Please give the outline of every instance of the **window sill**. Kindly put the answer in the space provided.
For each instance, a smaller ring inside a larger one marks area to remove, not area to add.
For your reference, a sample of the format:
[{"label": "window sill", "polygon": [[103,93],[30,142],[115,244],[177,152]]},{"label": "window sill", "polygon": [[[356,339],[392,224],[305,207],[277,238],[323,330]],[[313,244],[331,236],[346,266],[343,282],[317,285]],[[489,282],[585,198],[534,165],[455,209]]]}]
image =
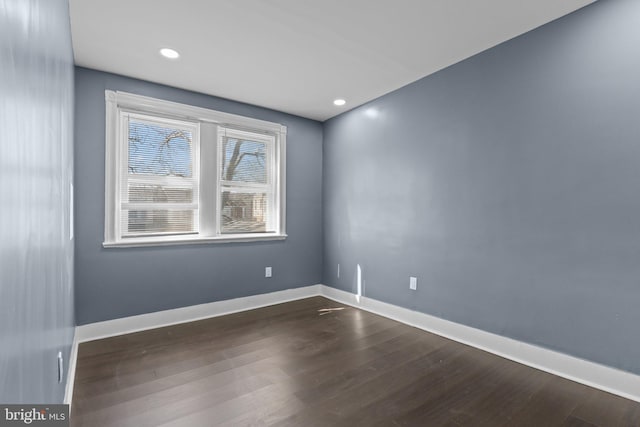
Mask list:
[{"label": "window sill", "polygon": [[237,234],[239,235],[214,237],[204,237],[190,238],[182,236],[176,236],[157,238],[135,238],[110,242],[103,242],[103,248],[109,248],[139,247],[160,246],[185,245],[199,244],[256,242],[265,241],[286,240],[287,234],[270,234],[266,235],[246,234]]}]

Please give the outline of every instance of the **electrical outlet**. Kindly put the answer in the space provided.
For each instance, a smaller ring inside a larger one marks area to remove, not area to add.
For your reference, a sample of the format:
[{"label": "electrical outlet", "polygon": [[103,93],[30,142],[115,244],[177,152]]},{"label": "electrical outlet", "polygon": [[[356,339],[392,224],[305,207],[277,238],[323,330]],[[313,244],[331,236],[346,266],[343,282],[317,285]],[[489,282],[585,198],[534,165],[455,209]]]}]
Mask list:
[{"label": "electrical outlet", "polygon": [[272,267],[265,267],[265,277],[268,278],[272,277]]},{"label": "electrical outlet", "polygon": [[410,277],[410,281],[409,288],[412,290],[417,290],[417,278],[415,277]]},{"label": "electrical outlet", "polygon": [[63,378],[64,374],[64,364],[63,357],[61,352],[58,352],[57,356],[58,368],[58,383],[62,383]]}]

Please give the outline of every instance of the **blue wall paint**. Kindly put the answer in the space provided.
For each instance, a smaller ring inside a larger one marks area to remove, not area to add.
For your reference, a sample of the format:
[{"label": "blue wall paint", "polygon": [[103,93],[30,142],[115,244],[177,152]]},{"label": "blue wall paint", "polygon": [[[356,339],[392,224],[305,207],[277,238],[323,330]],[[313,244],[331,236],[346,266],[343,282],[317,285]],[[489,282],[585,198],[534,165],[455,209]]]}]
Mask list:
[{"label": "blue wall paint", "polygon": [[[354,292],[357,264],[362,268],[364,295],[391,303],[640,374],[640,309],[640,56],[637,51],[640,44],[640,2],[633,0],[609,0],[600,2],[423,79],[325,123],[324,138],[325,284]],[[409,275],[418,276],[418,291],[409,291]],[[336,275],[337,263],[341,264],[341,278]]]},{"label": "blue wall paint", "polygon": [[73,243],[70,239],[70,184],[73,177],[73,62],[67,0],[0,0],[0,279],[0,403],[59,403],[63,402],[65,381],[59,384],[57,380],[57,355],[60,350],[67,361],[73,337]]},{"label": "blue wall paint", "polygon": [[[322,210],[321,206],[322,164],[322,127],[321,123],[249,105],[83,68],[76,68],[76,173],[79,178],[76,185],[76,308],[78,325],[161,310],[275,291],[319,283],[322,275]],[[194,245],[164,247],[104,249],[102,245],[104,234],[104,164],[105,110],[104,93],[106,89],[123,91],[280,123],[287,125],[287,239],[282,241],[250,243]],[[264,266],[273,266],[273,278],[264,278]]]}]

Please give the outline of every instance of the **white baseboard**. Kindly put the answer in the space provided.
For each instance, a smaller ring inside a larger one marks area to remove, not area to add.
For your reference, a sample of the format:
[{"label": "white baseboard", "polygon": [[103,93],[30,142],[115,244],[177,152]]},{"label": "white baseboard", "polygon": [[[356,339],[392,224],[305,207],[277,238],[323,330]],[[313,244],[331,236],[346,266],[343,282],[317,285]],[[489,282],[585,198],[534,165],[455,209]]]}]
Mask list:
[{"label": "white baseboard", "polygon": [[321,290],[321,285],[314,285],[304,287],[214,302],[127,317],[83,325],[77,327],[76,335],[79,343],[130,333],[225,315],[319,295]]},{"label": "white baseboard", "polygon": [[429,315],[366,297],[358,298],[353,294],[323,285],[313,285],[305,287],[174,309],[89,324],[77,327],[70,360],[65,403],[71,403],[78,343],[166,326],[220,316],[320,295],[332,300],[371,312],[480,349],[537,369],[623,397],[640,402],[640,376],[603,365],[484,331]]},{"label": "white baseboard", "polygon": [[77,328],[75,328],[74,332],[74,336],[68,362],[67,379],[65,389],[65,394],[63,402],[65,404],[71,405],[75,380],[75,376],[77,360],[78,352],[78,344],[79,346]]},{"label": "white baseboard", "polygon": [[480,349],[531,367],[592,387],[636,401],[640,402],[640,376],[627,372],[565,354],[484,331],[443,319],[366,297],[360,297],[359,301],[354,294],[322,285],[321,295],[332,300],[359,308]]}]

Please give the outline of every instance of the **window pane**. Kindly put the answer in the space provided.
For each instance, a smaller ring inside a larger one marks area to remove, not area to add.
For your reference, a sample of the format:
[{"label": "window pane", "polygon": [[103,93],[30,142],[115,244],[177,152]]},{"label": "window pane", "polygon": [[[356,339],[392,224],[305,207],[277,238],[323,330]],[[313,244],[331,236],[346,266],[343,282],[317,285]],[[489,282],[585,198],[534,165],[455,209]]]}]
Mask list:
[{"label": "window pane", "polygon": [[221,228],[222,233],[248,233],[267,232],[266,228],[268,211],[268,196],[264,193],[243,193],[228,191],[222,191],[222,215]]},{"label": "window pane", "polygon": [[194,210],[125,210],[123,213],[124,230],[128,230],[127,234],[137,235],[144,234],[180,234],[194,232],[196,231],[194,218],[195,214]]},{"label": "window pane", "polygon": [[222,180],[229,181],[237,181],[267,184],[267,169],[265,165],[266,155],[266,143],[232,138],[225,138],[223,144],[223,156]]},{"label": "window pane", "polygon": [[171,176],[192,177],[192,131],[177,128],[161,126],[131,119],[129,123],[129,157],[128,170],[130,174],[143,174],[161,176]]},{"label": "window pane", "polygon": [[157,185],[131,184],[130,182],[128,192],[128,200],[132,203],[193,203],[193,188],[180,188]]}]

